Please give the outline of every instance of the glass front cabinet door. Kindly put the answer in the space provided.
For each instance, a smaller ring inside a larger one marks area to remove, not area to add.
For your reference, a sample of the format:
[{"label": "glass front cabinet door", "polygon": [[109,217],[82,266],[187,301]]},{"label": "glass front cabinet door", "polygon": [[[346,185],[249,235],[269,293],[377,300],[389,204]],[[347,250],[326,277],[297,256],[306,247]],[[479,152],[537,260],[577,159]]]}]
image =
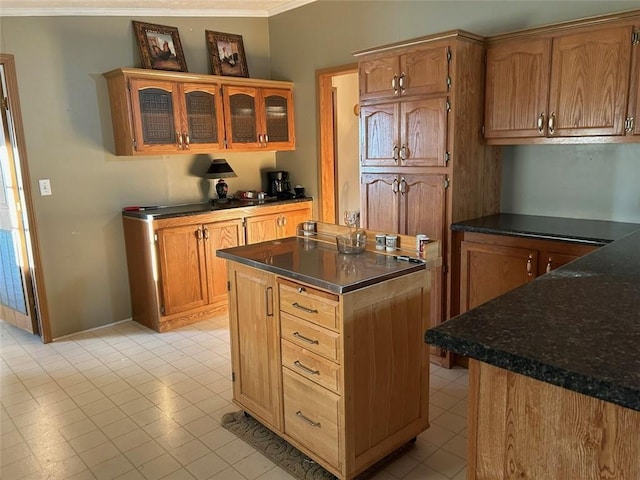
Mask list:
[{"label": "glass front cabinet door", "polygon": [[136,153],[163,154],[169,150],[177,153],[206,152],[224,148],[224,126],[222,116],[222,108],[218,85],[213,84],[195,84],[143,79],[132,79],[130,83],[131,93],[131,103],[133,114],[133,140]]},{"label": "glass front cabinet door", "polygon": [[225,108],[229,113],[226,119],[227,148],[234,150],[254,150],[258,149],[273,150],[293,150],[295,146],[292,94],[292,90],[254,87],[223,86]]}]

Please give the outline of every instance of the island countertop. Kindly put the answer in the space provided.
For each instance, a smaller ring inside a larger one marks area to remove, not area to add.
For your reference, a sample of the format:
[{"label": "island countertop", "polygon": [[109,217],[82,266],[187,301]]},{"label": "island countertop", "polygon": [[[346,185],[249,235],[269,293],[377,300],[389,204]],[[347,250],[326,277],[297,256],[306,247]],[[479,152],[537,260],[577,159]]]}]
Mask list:
[{"label": "island countertop", "polygon": [[398,260],[393,256],[366,251],[359,254],[341,254],[334,244],[313,238],[289,237],[284,239],[218,250],[216,254],[220,257],[306,283],[335,293],[342,294],[406,274],[426,269],[430,263],[421,261],[413,262]]},{"label": "island countertop", "polygon": [[536,279],[528,284],[505,294],[456,317],[426,332],[425,341],[455,353],[628,408],[640,412],[640,228],[633,232],[585,256]]}]

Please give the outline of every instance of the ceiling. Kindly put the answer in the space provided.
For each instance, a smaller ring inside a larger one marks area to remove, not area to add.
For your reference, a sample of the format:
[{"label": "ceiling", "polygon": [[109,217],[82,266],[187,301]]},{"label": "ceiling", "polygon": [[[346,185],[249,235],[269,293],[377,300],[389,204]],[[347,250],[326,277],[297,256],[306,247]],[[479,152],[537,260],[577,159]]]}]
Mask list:
[{"label": "ceiling", "polygon": [[314,0],[0,0],[0,16],[157,16],[189,16],[236,17],[268,17],[316,1]]}]

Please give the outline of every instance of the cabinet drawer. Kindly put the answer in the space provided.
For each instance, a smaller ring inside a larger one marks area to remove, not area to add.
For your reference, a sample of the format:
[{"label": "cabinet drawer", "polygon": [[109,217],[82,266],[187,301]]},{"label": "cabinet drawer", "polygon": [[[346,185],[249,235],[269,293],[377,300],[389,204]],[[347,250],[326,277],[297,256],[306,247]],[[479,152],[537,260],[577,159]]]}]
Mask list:
[{"label": "cabinet drawer", "polygon": [[286,340],[281,340],[282,366],[286,367],[312,381],[335,392],[340,393],[340,376],[341,366],[317,355]]},{"label": "cabinet drawer", "polygon": [[286,312],[322,326],[338,330],[337,313],[338,299],[335,295],[291,282],[280,280],[279,290],[280,298],[280,309]]},{"label": "cabinet drawer", "polygon": [[335,361],[338,361],[338,353],[339,347],[338,342],[340,335],[337,333],[321,327],[283,312],[281,312],[281,337],[292,342],[301,347]]},{"label": "cabinet drawer", "polygon": [[340,396],[309,381],[283,367],[284,415],[284,432],[288,435],[337,468],[340,468],[339,421],[339,413]]}]

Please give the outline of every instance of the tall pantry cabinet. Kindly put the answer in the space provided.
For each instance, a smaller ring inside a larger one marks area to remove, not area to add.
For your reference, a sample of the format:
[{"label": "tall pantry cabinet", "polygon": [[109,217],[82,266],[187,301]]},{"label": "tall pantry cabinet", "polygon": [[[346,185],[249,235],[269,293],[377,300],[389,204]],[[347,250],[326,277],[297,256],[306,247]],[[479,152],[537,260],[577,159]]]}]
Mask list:
[{"label": "tall pantry cabinet", "polygon": [[[501,183],[501,152],[499,148],[484,145],[482,134],[484,96],[484,39],[471,33],[456,30],[354,53],[359,61],[361,219],[364,228],[408,235],[427,234],[431,239],[441,241],[443,269],[433,278],[431,324],[435,326],[451,316],[451,271],[457,268],[459,260],[452,257],[450,223],[499,212]],[[440,349],[433,348],[431,352],[433,361],[444,364],[450,360]]]}]

